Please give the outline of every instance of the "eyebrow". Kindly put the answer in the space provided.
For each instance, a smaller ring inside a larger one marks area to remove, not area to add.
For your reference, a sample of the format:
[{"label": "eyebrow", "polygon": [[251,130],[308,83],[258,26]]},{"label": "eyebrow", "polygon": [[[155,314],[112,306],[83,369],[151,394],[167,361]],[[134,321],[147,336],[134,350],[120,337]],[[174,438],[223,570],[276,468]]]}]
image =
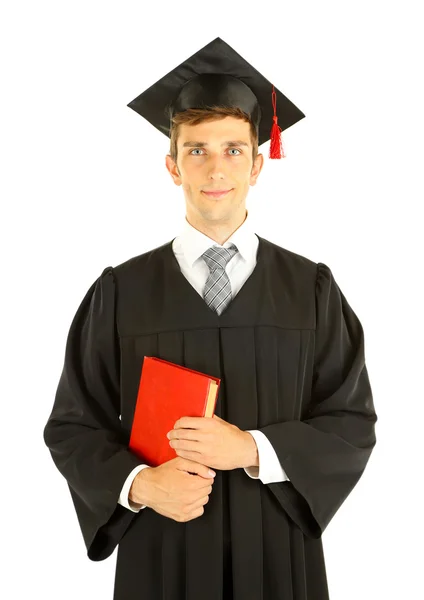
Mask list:
[{"label": "eyebrow", "polygon": [[[205,147],[209,145],[205,142],[195,141],[186,141],[188,142],[184,142],[183,147]],[[241,140],[237,140],[233,141],[227,141],[222,143],[221,146],[227,145],[228,146],[248,146],[248,145],[245,141]]]}]

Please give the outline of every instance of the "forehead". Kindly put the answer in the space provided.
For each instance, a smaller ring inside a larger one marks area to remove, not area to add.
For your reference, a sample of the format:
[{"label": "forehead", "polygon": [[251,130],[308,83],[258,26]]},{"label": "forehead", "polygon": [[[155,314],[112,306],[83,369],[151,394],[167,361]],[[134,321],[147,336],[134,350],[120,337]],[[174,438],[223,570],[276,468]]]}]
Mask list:
[{"label": "forehead", "polygon": [[179,128],[179,142],[183,144],[189,141],[204,141],[208,140],[212,143],[215,140],[219,141],[228,140],[239,140],[250,144],[250,123],[230,116],[224,118],[211,121],[205,121],[196,125],[181,124]]}]

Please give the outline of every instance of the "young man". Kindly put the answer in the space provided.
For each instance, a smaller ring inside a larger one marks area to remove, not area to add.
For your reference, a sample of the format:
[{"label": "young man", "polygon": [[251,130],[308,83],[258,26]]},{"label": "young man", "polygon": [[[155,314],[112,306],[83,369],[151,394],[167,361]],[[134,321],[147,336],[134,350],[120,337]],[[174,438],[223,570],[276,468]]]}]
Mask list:
[{"label": "young man", "polygon": [[[365,361],[363,328],[337,284],[329,267],[300,256],[253,233],[245,202],[250,185],[255,185],[264,161],[257,147],[269,138],[271,115],[271,85],[219,37],[129,104],[172,139],[166,166],[175,184],[183,188],[187,212],[181,235],[161,246],[104,271],[91,286],[76,313],[68,336],[64,367],[44,436],[55,464],[67,480],[90,560],[105,560],[118,545],[114,599],[197,600],[288,600],[321,600],[329,599],[321,534],[362,475],[375,443],[376,416]],[[177,458],[155,468],[145,464],[127,448],[129,439],[144,356],[154,356],[222,378],[214,418],[181,417],[168,436]],[[277,90],[278,121],[284,129],[305,116]],[[167,125],[165,106],[171,109]]]}]

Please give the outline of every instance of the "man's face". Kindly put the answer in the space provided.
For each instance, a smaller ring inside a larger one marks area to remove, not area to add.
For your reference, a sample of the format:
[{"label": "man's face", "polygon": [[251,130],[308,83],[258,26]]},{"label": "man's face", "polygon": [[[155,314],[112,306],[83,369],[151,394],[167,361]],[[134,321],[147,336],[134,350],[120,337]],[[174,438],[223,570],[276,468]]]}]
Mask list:
[{"label": "man's face", "polygon": [[[252,156],[252,144],[250,138],[250,126],[248,122],[229,116],[219,120],[209,121],[193,126],[182,124],[179,129],[177,166],[169,155],[166,158],[166,165],[176,185],[182,185],[186,202],[187,216],[190,221],[229,222],[245,215],[245,200],[250,186],[255,184],[263,163],[263,156],[258,154],[253,165]],[[205,191],[230,190],[227,194],[221,197],[208,196]]]}]

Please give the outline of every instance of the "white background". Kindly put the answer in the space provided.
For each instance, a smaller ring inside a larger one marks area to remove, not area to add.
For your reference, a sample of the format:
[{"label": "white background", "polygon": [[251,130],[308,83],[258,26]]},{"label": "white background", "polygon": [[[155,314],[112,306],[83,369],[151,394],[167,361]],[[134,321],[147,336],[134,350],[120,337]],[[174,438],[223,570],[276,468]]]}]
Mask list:
[{"label": "white background", "polygon": [[228,3],[159,2],[151,9],[142,1],[5,2],[0,12],[1,91],[0,95],[2,312],[2,548],[1,597],[8,600],[39,597],[48,600],[112,598],[116,553],[102,563],[89,561],[66,484],[54,465],[42,437],[60,375],[69,325],[85,293],[103,269],[169,241],[178,234],[186,211],[182,189],[174,185],[164,165],[170,141],[126,105],[138,94],[219,35],[294,102],[307,116],[282,134],[287,156],[285,160],[268,160],[269,142],[260,147],[266,161],[256,187],[251,188],[246,201],[256,233],[290,250],[327,264],[365,329],[366,357],[378,417],[376,445],[364,475],[324,532],[323,539],[331,600],[423,598],[422,566],[423,506],[420,490],[423,469],[422,430],[422,222],[418,217],[423,199],[423,160],[422,21],[418,15],[419,2],[355,1]]}]

